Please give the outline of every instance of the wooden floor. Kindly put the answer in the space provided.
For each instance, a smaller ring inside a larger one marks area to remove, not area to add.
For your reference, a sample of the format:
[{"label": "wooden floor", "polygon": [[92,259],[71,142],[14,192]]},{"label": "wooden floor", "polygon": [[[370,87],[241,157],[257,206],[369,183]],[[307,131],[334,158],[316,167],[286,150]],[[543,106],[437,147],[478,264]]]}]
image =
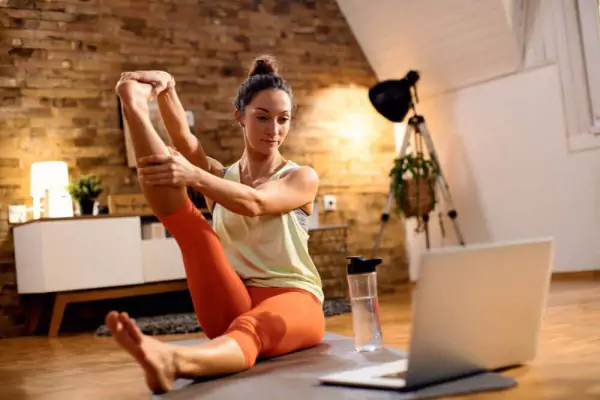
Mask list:
[{"label": "wooden floor", "polygon": [[[52,399],[147,399],[149,395],[143,381],[140,369],[127,355],[119,350],[110,338],[95,337],[90,334],[53,338],[33,337],[0,340],[0,399],[20,400],[25,399],[47,400]],[[506,373],[518,379],[518,387],[506,391],[473,395],[468,399],[532,399],[573,400],[600,399],[600,279],[588,278],[554,280],[541,335],[540,351],[536,360],[526,367],[512,370]],[[382,320],[386,345],[407,349],[411,319],[410,312],[410,294],[408,288],[402,288],[397,294],[382,297]],[[329,331],[351,336],[351,317],[347,314],[328,319],[327,327]],[[162,337],[165,341],[196,337],[200,335]]]}]

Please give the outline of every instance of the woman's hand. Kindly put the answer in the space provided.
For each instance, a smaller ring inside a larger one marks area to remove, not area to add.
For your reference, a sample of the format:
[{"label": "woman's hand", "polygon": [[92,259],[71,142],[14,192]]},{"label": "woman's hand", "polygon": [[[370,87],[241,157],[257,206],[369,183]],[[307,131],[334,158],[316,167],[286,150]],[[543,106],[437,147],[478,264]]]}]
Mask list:
[{"label": "woman's hand", "polygon": [[121,80],[133,80],[144,83],[149,84],[153,87],[152,95],[157,96],[166,89],[175,86],[175,81],[171,74],[164,71],[154,70],[149,71],[142,71],[124,72],[121,76]]},{"label": "woman's hand", "polygon": [[171,155],[156,155],[143,157],[138,160],[138,175],[140,180],[143,184],[169,186],[192,186],[198,177],[198,168],[192,164],[182,155],[174,149],[169,148]]}]

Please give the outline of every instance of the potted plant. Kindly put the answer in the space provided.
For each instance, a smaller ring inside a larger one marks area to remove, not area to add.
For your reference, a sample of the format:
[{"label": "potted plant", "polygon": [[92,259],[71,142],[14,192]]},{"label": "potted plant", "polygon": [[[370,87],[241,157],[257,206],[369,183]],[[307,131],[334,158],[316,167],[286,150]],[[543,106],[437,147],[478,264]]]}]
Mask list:
[{"label": "potted plant", "polygon": [[423,153],[419,152],[414,154],[409,154],[396,158],[394,162],[394,166],[390,172],[391,182],[392,188],[398,209],[406,218],[415,217],[420,218],[429,213],[435,208],[436,202],[435,187],[439,172],[438,166],[430,159],[424,157]]},{"label": "potted plant", "polygon": [[82,215],[86,215],[93,214],[93,210],[96,199],[98,198],[103,191],[102,186],[102,181],[97,176],[91,175],[84,175],[77,179],[69,185],[68,189],[72,199],[78,203]]}]

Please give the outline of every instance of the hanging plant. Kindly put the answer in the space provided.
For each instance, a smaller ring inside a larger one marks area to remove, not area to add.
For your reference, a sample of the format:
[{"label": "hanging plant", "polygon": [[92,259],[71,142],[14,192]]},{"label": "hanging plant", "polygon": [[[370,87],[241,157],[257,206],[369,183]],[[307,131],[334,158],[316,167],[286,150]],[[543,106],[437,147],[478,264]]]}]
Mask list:
[{"label": "hanging plant", "polygon": [[423,153],[419,152],[414,154],[409,154],[395,159],[394,166],[390,172],[391,182],[392,188],[397,206],[397,211],[402,213],[406,218],[415,217],[420,218],[424,215],[428,214],[435,208],[436,202],[435,187],[439,172],[437,164],[424,157]]}]

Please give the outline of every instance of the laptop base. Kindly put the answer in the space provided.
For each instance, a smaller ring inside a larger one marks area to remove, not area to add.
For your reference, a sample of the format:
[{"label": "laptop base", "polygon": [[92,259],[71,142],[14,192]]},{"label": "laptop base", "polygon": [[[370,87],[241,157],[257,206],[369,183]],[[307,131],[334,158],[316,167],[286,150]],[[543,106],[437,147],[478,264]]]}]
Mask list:
[{"label": "laptop base", "polygon": [[493,372],[483,372],[467,376],[419,387],[406,386],[405,375],[408,365],[407,359],[361,368],[339,372],[318,378],[323,385],[353,387],[358,388],[391,391],[395,391],[403,394],[399,399],[412,400],[461,394],[468,394],[486,391],[503,390],[511,388],[517,385],[517,380]]}]

